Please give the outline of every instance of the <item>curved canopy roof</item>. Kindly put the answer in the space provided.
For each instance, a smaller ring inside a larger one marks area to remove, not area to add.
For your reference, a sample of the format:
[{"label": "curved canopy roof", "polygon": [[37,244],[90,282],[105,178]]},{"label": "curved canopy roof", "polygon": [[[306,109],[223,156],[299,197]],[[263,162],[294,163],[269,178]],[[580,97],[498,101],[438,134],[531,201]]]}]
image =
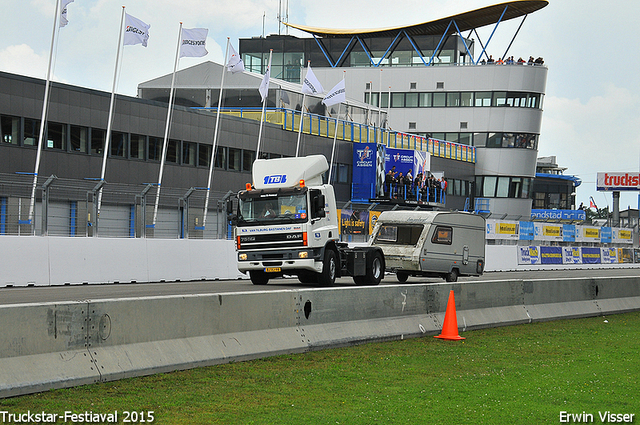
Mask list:
[{"label": "curved canopy roof", "polygon": [[394,27],[375,29],[332,29],[313,27],[291,24],[286,24],[290,27],[324,38],[340,38],[356,36],[371,37],[388,37],[395,36],[399,31],[404,30],[411,36],[426,35],[443,35],[446,29],[448,34],[454,34],[458,31],[455,26],[451,26],[447,29],[452,19],[455,21],[460,31],[464,31],[478,28],[498,22],[501,16],[503,21],[523,16],[538,10],[548,5],[548,0],[513,0],[440,19],[425,23],[401,27]]}]

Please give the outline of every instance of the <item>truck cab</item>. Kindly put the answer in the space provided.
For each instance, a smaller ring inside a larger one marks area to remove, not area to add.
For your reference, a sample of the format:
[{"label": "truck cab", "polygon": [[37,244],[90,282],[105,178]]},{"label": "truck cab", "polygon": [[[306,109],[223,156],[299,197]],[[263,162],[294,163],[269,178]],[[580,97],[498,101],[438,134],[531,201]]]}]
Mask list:
[{"label": "truck cab", "polygon": [[[359,263],[352,258],[358,250],[351,250],[339,241],[338,216],[333,186],[323,183],[322,176],[328,169],[327,159],[320,154],[306,157],[284,158],[255,161],[253,165],[253,183],[238,193],[238,206],[234,232],[238,257],[238,269],[242,272],[248,272],[252,282],[259,285],[267,284],[269,279],[285,275],[296,275],[302,283],[334,284],[336,277],[344,274],[353,275],[357,283],[365,281],[354,268]],[[381,268],[377,280],[381,279],[384,272],[384,265],[381,251],[377,251],[379,255],[377,267]]]}]

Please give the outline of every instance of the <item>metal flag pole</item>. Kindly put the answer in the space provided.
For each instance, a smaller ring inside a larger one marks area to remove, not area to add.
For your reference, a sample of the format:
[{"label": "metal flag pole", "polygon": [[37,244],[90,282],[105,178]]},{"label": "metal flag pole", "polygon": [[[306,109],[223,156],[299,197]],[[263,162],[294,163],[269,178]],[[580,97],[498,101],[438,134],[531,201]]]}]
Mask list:
[{"label": "metal flag pole", "polygon": [[218,102],[217,111],[212,150],[208,179],[207,190],[204,207],[202,227],[204,228],[206,224],[211,187],[212,178],[216,153],[218,132],[221,109],[222,97],[224,82],[226,71],[226,66],[228,58],[230,39],[228,36],[224,62],[222,69],[222,74]]},{"label": "metal flag pole", "polygon": [[339,121],[341,103],[339,103],[336,118],[336,122],[335,127],[333,144],[332,149],[330,166],[329,170],[328,183],[331,184],[332,170],[333,172],[334,156],[335,152],[336,144],[338,129],[338,119]]},{"label": "metal flag pole", "polygon": [[164,136],[162,156],[157,187],[155,204],[153,216],[152,227],[156,225],[160,193],[162,180],[167,148],[171,117],[173,99],[175,84],[175,79],[179,61],[180,44],[182,33],[182,22],[180,22],[180,26],[176,51],[176,54],[170,92],[169,102],[166,123]]},{"label": "metal flag pole", "polygon": [[[305,108],[306,96],[306,91],[305,93],[303,89],[303,98],[300,117],[300,121],[297,139],[296,154],[295,156],[298,157],[299,152],[299,148],[303,123],[304,112]],[[308,61],[308,64],[307,73],[309,72],[308,70],[310,65],[310,61]]]},{"label": "metal flag pole", "polygon": [[[262,111],[260,123],[259,134],[256,152],[256,159],[259,159],[259,155],[263,126],[265,116],[265,112],[269,83],[271,82],[267,81],[267,92],[264,97],[262,108]],[[272,49],[270,49],[270,53],[267,71],[269,74],[269,80],[270,78],[270,72],[272,57]]]},{"label": "metal flag pole", "polygon": [[[111,133],[113,114],[115,99],[115,89],[116,85],[120,52],[122,41],[123,28],[125,15],[125,6],[122,6],[122,14],[119,35],[116,59],[115,64],[113,81],[111,95],[108,119],[106,138],[103,155],[103,159],[100,180],[104,182],[108,153],[110,149]],[[98,215],[100,214],[103,190],[102,186],[98,193],[97,211]]]},{"label": "metal flag pole", "polygon": [[34,225],[35,194],[36,190],[38,173],[41,160],[42,145],[44,136],[44,130],[46,126],[46,121],[48,106],[48,102],[50,87],[50,80],[53,54],[56,31],[58,26],[58,22],[59,0],[56,0],[56,4],[51,42],[46,82],[45,87],[44,100],[40,125],[35,167],[30,202],[28,220],[34,230],[33,223]]}]

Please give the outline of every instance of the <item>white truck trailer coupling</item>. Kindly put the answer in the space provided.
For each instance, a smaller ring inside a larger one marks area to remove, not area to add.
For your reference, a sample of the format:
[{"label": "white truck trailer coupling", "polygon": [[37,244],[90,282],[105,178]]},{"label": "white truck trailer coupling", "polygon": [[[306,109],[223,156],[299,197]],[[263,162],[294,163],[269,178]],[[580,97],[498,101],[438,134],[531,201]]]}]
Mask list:
[{"label": "white truck trailer coupling", "polygon": [[381,248],[372,246],[360,247],[351,247],[339,241],[339,220],[333,186],[323,183],[323,175],[328,169],[327,159],[320,154],[304,157],[269,159],[259,159],[254,162],[252,172],[253,184],[247,184],[247,189],[238,193],[238,210],[233,219],[239,271],[249,273],[252,282],[257,285],[267,284],[269,279],[287,275],[296,275],[302,283],[318,283],[322,285],[333,285],[337,276],[352,276],[357,285],[377,285],[384,276],[385,266],[384,256]]},{"label": "white truck trailer coupling", "polygon": [[387,271],[396,273],[397,279],[401,282],[406,282],[409,276],[441,277],[450,282],[455,282],[459,276],[478,276],[483,273],[485,261],[485,219],[479,215],[463,212],[425,211],[386,211],[381,213],[375,225],[371,239],[371,245],[383,249]]}]

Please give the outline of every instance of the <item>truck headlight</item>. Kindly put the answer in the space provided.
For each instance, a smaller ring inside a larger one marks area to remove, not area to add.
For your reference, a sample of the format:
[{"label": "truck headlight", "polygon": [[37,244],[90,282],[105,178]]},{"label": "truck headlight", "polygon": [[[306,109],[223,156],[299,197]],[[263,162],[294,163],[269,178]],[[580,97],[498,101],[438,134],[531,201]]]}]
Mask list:
[{"label": "truck headlight", "polygon": [[308,251],[300,251],[299,253],[298,251],[298,256],[300,259],[304,259],[309,258],[309,254]]},{"label": "truck headlight", "polygon": [[245,261],[249,258],[248,257],[246,253],[240,253],[238,256],[238,260],[241,261]]}]

